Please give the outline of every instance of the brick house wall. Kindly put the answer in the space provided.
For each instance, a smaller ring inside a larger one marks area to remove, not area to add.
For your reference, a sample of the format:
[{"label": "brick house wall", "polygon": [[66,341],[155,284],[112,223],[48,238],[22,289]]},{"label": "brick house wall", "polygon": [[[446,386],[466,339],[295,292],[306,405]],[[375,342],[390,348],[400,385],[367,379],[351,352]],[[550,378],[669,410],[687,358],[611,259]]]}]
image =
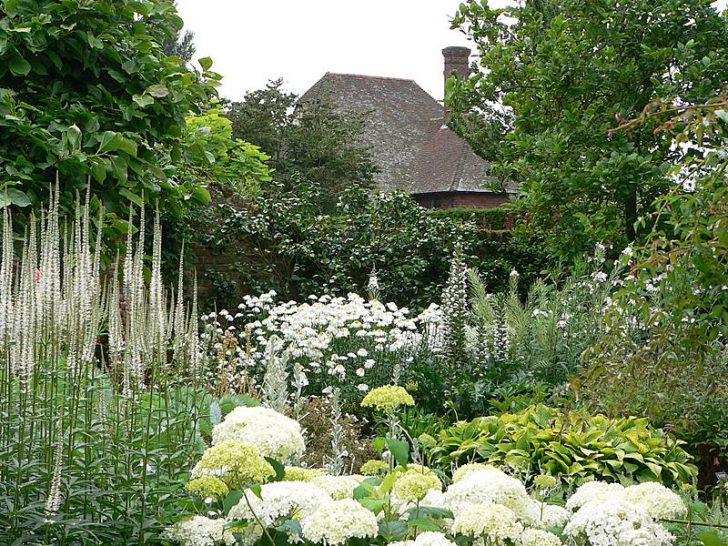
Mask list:
[{"label": "brick house wall", "polygon": [[472,208],[477,209],[494,208],[510,201],[507,193],[498,194],[483,192],[474,192],[460,191],[458,192],[442,192],[420,193],[411,195],[419,205],[428,208],[442,209],[445,208]]}]

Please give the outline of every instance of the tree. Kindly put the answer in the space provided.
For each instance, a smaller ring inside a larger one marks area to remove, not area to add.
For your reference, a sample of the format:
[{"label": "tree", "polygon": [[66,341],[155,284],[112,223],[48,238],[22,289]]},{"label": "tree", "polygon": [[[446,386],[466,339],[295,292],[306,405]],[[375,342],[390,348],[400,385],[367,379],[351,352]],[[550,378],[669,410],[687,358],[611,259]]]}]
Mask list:
[{"label": "tree", "polygon": [[214,184],[231,189],[241,195],[250,197],[256,195],[262,184],[271,181],[270,170],[266,163],[269,158],[256,146],[232,137],[232,124],[221,108],[212,108],[201,114],[188,117],[186,123],[184,158],[184,165],[177,178],[194,183]]},{"label": "tree", "polygon": [[[514,7],[493,10],[484,2],[471,1],[461,5],[453,23],[470,33],[480,52],[482,70],[467,81],[452,81],[449,102],[460,111],[472,108],[483,110],[490,104],[503,104],[513,115],[512,123],[501,124],[500,145],[490,152],[496,174],[518,182],[531,229],[543,231],[554,253],[571,258],[599,241],[608,241],[622,247],[640,235],[634,228],[638,218],[651,212],[654,199],[669,188],[665,167],[678,153],[670,139],[651,139],[654,125],[649,123],[630,132],[610,132],[619,119],[636,117],[649,102],[660,96],[679,96],[684,100],[699,102],[714,94],[728,75],[728,25],[707,0],[527,0]],[[481,134],[485,129],[470,127],[470,134]]]},{"label": "tree", "polygon": [[715,484],[716,472],[728,466],[727,451],[728,425],[724,411],[728,404],[728,352],[725,341],[728,331],[728,161],[728,90],[727,86],[723,92],[698,104],[669,98],[651,103],[642,115],[620,126],[619,131],[632,131],[648,123],[655,126],[654,138],[670,138],[683,155],[671,170],[671,189],[654,203],[655,212],[644,221],[648,236],[645,243],[628,249],[621,259],[626,272],[604,313],[604,325],[594,345],[584,356],[584,372],[578,386],[585,400],[597,409],[610,412],[646,415],[657,425],[670,424],[676,434],[688,443],[700,466],[700,479],[703,484]]},{"label": "tree", "polygon": [[282,79],[268,82],[265,89],[247,93],[242,102],[232,103],[228,109],[228,115],[232,121],[234,137],[257,144],[271,159],[270,165],[274,168],[273,176],[288,189],[294,188],[302,181],[313,184],[322,190],[320,205],[323,210],[330,210],[335,206],[338,196],[346,189],[352,187],[372,188],[375,169],[369,150],[357,141],[364,123],[363,116],[338,112],[332,105],[323,101],[298,104],[296,95],[282,91]]},{"label": "tree", "polygon": [[[183,33],[180,29],[172,36],[166,38],[163,43],[163,48],[166,55],[171,56],[177,56],[187,63],[191,62],[196,51],[196,47],[194,43],[194,32],[186,29]],[[176,10],[177,3],[176,1],[172,3]]]},{"label": "tree", "polygon": [[62,183],[63,202],[67,204],[90,182],[95,207],[103,203],[122,233],[128,201],[142,205],[142,194],[148,203],[159,202],[163,212],[179,217],[188,203],[208,201],[209,195],[198,182],[182,183],[174,178],[183,158],[185,117],[201,109],[215,95],[214,86],[219,76],[210,71],[211,60],[201,59],[202,72],[188,69],[181,60],[165,55],[161,43],[177,34],[183,23],[168,0],[69,0],[62,2],[47,0],[0,0],[0,185],[15,206],[36,205],[46,198],[57,173]]}]

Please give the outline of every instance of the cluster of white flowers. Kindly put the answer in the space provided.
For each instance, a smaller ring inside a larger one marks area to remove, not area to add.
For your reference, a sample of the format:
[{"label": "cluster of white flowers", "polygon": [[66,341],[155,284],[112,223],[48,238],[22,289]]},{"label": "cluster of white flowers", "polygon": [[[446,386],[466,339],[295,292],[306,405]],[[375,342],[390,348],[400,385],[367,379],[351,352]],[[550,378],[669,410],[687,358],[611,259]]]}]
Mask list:
[{"label": "cluster of white flowers", "polygon": [[248,407],[242,406],[235,409],[227,415],[224,421],[215,426],[212,432],[213,446],[230,439],[256,446],[263,456],[273,458],[283,463],[288,462],[302,455],[305,448],[304,438],[299,423],[272,409],[261,407]]},{"label": "cluster of white flowers", "polygon": [[378,520],[374,513],[363,506],[357,501],[350,499],[342,499],[325,505],[301,520],[302,537],[315,544],[323,543],[332,546],[345,543],[349,538],[374,538],[378,532]]},{"label": "cluster of white flowers", "polygon": [[686,508],[679,496],[659,483],[645,483],[626,487],[616,484],[606,484],[599,482],[588,482],[580,487],[567,502],[567,508],[576,511],[563,531],[569,536],[585,538],[594,546],[625,546],[635,544],[646,546],[662,546],[672,544],[673,536],[655,520],[683,516],[686,512]]},{"label": "cluster of white flowers", "polygon": [[249,494],[247,499],[243,499],[229,511],[228,517],[234,520],[239,520],[243,519],[255,524],[257,519],[266,526],[271,526],[278,518],[300,519],[313,513],[320,507],[334,501],[332,497],[312,483],[297,481],[282,481],[262,485],[259,495]]},{"label": "cluster of white flowers", "polygon": [[685,515],[687,510],[680,496],[659,483],[650,482],[624,487],[618,484],[610,484],[602,482],[592,481],[584,484],[570,497],[566,504],[567,510],[576,511],[588,505],[595,505],[612,500],[621,500],[637,506],[644,511],[650,517],[656,519],[665,519],[679,517]]},{"label": "cluster of white flowers", "polygon": [[202,516],[196,516],[190,519],[180,522],[167,529],[164,534],[164,538],[178,543],[184,546],[215,546],[219,544],[224,544],[230,546],[236,544],[236,540],[231,532],[225,530],[226,520],[222,519],[212,519]]},{"label": "cluster of white flowers", "polygon": [[391,542],[388,546],[455,546],[455,543],[449,539],[442,533],[438,532],[428,531],[420,534],[413,540]]},{"label": "cluster of white flowers", "polygon": [[586,538],[592,546],[627,546],[631,545],[652,546],[666,546],[672,543],[673,538],[667,530],[650,518],[646,511],[639,506],[619,498],[610,500],[588,503],[578,510],[571,519],[564,530],[566,535]]},{"label": "cluster of white flowers", "polygon": [[[230,369],[229,359],[235,360],[238,373],[251,375],[259,380],[265,372],[266,362],[265,350],[271,338],[278,338],[281,342],[280,350],[286,352],[289,366],[300,366],[300,375],[317,375],[339,381],[349,380],[358,384],[360,390],[364,392],[370,388],[365,379],[388,354],[400,351],[411,352],[432,344],[427,341],[429,335],[436,336],[442,317],[435,306],[415,318],[407,308],[400,308],[393,303],[384,304],[375,299],[368,301],[355,293],[344,297],[310,296],[306,302],[277,302],[275,291],[256,297],[246,296],[235,315],[225,310],[204,315],[205,331],[202,337],[210,346],[214,354],[225,352],[226,366]],[[223,342],[233,334],[239,339],[235,348],[231,349]],[[236,381],[231,377],[228,382],[233,385]]]}]

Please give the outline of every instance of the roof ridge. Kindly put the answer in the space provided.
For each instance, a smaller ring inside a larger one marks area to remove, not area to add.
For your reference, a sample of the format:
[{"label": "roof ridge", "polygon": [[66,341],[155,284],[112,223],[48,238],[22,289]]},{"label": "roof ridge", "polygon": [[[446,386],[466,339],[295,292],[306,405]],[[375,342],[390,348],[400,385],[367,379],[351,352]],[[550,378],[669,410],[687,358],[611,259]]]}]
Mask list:
[{"label": "roof ridge", "polygon": [[374,75],[360,74],[337,72],[326,72],[324,76],[341,76],[361,78],[368,79],[381,79],[401,81],[412,82],[416,83],[415,79],[409,78],[402,78],[387,76],[380,76]]}]

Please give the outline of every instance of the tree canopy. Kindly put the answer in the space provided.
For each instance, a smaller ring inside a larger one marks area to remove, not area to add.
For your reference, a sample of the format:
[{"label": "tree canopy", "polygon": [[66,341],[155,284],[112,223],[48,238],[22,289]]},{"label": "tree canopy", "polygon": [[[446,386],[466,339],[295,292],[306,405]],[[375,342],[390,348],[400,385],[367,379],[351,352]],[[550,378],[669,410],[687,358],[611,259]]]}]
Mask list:
[{"label": "tree canopy", "polygon": [[0,12],[0,184],[14,206],[37,204],[46,197],[49,185],[59,174],[66,203],[91,180],[94,205],[104,204],[110,214],[124,214],[127,202],[142,203],[142,194],[148,202],[158,201],[165,211],[179,215],[187,202],[204,202],[210,197],[198,183],[184,183],[176,178],[185,144],[184,139],[185,117],[200,110],[214,95],[218,75],[210,71],[211,60],[201,59],[201,70],[190,70],[181,59],[165,55],[163,44],[176,36],[183,24],[169,0],[2,0]]},{"label": "tree canopy", "polygon": [[375,169],[369,150],[358,141],[365,121],[363,116],[338,112],[329,102],[321,101],[297,104],[297,95],[283,91],[283,83],[280,79],[271,82],[263,89],[246,93],[242,101],[229,104],[228,115],[232,122],[234,137],[256,144],[271,158],[270,164],[274,171],[273,176],[287,188],[293,188],[303,180],[320,189],[322,209],[331,209],[335,204],[338,196],[349,187],[372,188]]},{"label": "tree canopy", "polygon": [[[530,228],[544,232],[553,251],[568,258],[581,253],[598,241],[607,241],[623,247],[640,235],[634,228],[639,217],[651,212],[655,198],[669,189],[668,166],[681,155],[670,138],[652,139],[653,123],[649,122],[629,133],[611,131],[621,120],[637,116],[656,97],[675,97],[698,103],[714,95],[728,77],[728,23],[706,0],[530,0],[513,7],[492,10],[486,2],[469,1],[461,5],[453,24],[465,30],[479,47],[481,69],[467,81],[451,81],[448,101],[456,109],[470,114],[457,128],[493,163],[497,175],[519,182]],[[497,104],[505,107],[508,115],[495,118],[489,114]],[[473,123],[473,112],[482,114],[480,123]],[[489,146],[483,146],[483,134],[491,140]]]}]

